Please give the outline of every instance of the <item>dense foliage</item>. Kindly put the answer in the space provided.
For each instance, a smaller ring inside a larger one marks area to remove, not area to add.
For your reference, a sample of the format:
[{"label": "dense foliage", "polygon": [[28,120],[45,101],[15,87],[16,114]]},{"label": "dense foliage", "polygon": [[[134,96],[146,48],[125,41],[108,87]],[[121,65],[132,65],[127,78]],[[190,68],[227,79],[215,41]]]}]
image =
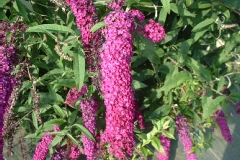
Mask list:
[{"label": "dense foliage", "polygon": [[32,148],[22,147],[22,159],[27,159],[28,154],[36,160],[47,159],[77,159],[82,153],[89,159],[143,159],[154,154],[153,149],[157,150],[159,159],[169,159],[170,138],[173,142],[177,135],[182,143],[188,160],[197,159],[196,153],[201,149],[211,147],[213,129],[219,125],[224,139],[231,144],[233,140],[226,121],[228,116],[225,112],[230,104],[236,105],[236,112],[240,114],[240,71],[239,67],[240,49],[240,34],[239,30],[240,2],[236,0],[128,0],[109,0],[103,1],[75,0],[12,0],[0,0],[0,80],[0,112],[4,117],[1,122],[3,140],[7,143],[8,157],[12,154],[13,135],[20,129],[26,131],[25,139],[32,139]]}]

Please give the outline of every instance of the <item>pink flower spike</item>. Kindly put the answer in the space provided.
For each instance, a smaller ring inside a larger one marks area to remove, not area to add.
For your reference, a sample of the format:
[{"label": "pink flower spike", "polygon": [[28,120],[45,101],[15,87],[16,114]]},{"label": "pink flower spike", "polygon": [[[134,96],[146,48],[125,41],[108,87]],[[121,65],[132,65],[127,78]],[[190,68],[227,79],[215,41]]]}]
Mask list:
[{"label": "pink flower spike", "polygon": [[197,160],[196,154],[191,152],[190,151],[193,146],[192,139],[191,141],[188,125],[186,119],[182,116],[177,116],[176,119],[176,123],[178,135],[183,145],[185,153],[186,153],[187,160]]},{"label": "pink flower spike", "polygon": [[[84,123],[84,125],[89,132],[94,136],[96,129],[96,110],[98,109],[98,105],[97,101],[95,101],[94,97],[92,97],[90,98],[84,99],[80,104],[80,105],[82,112],[82,116]],[[95,157],[96,151],[96,143],[90,139],[85,135],[82,135],[82,140],[84,147],[84,153],[87,157],[87,160],[93,160],[97,157]]]},{"label": "pink flower spike", "polygon": [[168,160],[169,159],[170,147],[171,143],[170,145],[170,139],[167,137],[161,134],[160,136],[160,140],[161,144],[163,147],[165,154],[164,154],[160,152],[158,154],[158,160]]},{"label": "pink flower spike", "polygon": [[80,97],[87,93],[87,86],[85,85],[84,84],[79,92],[78,91],[78,90],[76,86],[68,92],[67,97],[65,101],[66,104],[70,106],[73,106],[79,97]]},{"label": "pink flower spike", "polygon": [[223,136],[226,141],[230,143],[232,142],[232,138],[227,122],[225,118],[224,112],[222,110],[218,110],[215,112],[216,118],[216,122],[217,122]]}]

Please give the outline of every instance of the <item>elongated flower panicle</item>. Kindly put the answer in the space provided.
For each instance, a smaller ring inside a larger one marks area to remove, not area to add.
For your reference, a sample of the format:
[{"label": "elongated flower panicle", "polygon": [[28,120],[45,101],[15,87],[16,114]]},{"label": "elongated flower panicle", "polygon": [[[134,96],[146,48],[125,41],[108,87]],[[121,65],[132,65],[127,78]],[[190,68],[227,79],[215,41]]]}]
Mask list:
[{"label": "elongated flower panicle", "polygon": [[164,154],[160,152],[158,154],[158,160],[168,160],[169,159],[170,147],[171,143],[170,145],[170,138],[167,137],[161,134],[160,136],[160,140],[161,144],[163,147],[165,154]]},{"label": "elongated flower panicle", "polygon": [[109,152],[117,158],[124,158],[126,154],[132,155],[132,150],[134,143],[133,133],[134,127],[134,107],[135,107],[133,91],[132,86],[132,80],[130,64],[131,60],[131,56],[133,56],[133,49],[132,45],[133,43],[133,39],[131,33],[134,29],[134,25],[133,18],[130,14],[121,10],[109,12],[109,15],[104,18],[104,21],[107,26],[103,31],[106,40],[103,46],[103,50],[100,54],[102,60],[101,64],[102,84],[101,89],[104,95],[104,103],[106,106],[106,128],[104,132],[101,136],[101,141],[104,143],[110,143]]},{"label": "elongated flower panicle", "polygon": [[65,103],[70,106],[73,106],[79,97],[80,97],[86,93],[87,93],[87,86],[85,85],[84,84],[79,92],[78,91],[78,90],[76,86],[72,89],[70,90],[69,91],[66,98]]},{"label": "elongated flower panicle", "polygon": [[101,30],[95,31],[93,34],[90,30],[98,21],[96,10],[93,4],[93,1],[89,0],[66,0],[66,3],[71,6],[72,11],[76,18],[76,23],[78,27],[80,30],[82,43],[86,54],[86,63],[88,66],[88,71],[90,72],[94,72],[95,74],[93,78],[92,79],[93,84],[95,85],[98,90],[100,90],[100,83],[101,79],[100,68],[99,61],[100,63],[99,51],[102,45],[103,39],[102,40]]},{"label": "elongated flower panicle", "polygon": [[[1,23],[0,21],[0,153],[2,153],[3,149],[3,137],[2,137],[4,130],[5,130],[3,126],[4,118],[8,110],[9,106],[9,100],[12,93],[13,87],[15,82],[15,78],[11,74],[12,70],[13,72],[15,61],[16,63],[17,55],[16,57],[17,52],[15,47],[19,44],[16,40],[15,36],[18,32],[23,31],[26,27],[22,26],[24,25],[20,23],[10,23],[2,21]],[[7,38],[7,33],[10,33],[11,36]],[[20,29],[18,28],[23,27]]]},{"label": "elongated flower panicle", "polygon": [[95,8],[93,4],[93,1],[89,0],[66,0],[67,4],[69,4],[76,18],[76,24],[79,29],[80,27],[81,32],[81,36],[84,47],[89,47],[90,43],[92,39],[92,35],[90,31],[91,27],[96,23],[97,19],[96,9]]},{"label": "elongated flower panicle", "polygon": [[118,10],[124,5],[125,1],[126,0],[112,0],[108,5],[108,7],[114,10]]},{"label": "elongated flower panicle", "polygon": [[182,116],[177,116],[176,119],[176,123],[178,135],[183,145],[185,153],[186,153],[187,160],[196,160],[197,158],[195,153],[191,153],[190,151],[193,146],[193,145],[192,141],[190,137],[188,125],[185,118]]},{"label": "elongated flower panicle", "polygon": [[48,149],[48,148],[52,141],[54,137],[51,135],[49,135],[49,131],[45,133],[41,141],[42,142],[39,142],[37,147],[36,148],[35,153],[33,159],[34,160],[45,160],[45,159],[47,155],[49,150]]},{"label": "elongated flower panicle", "polygon": [[135,100],[135,120],[137,120],[138,124],[140,128],[140,129],[144,130],[145,128],[145,124],[143,115],[137,102]]},{"label": "elongated flower panicle", "polygon": [[[98,104],[94,97],[90,97],[92,98],[87,98],[80,103],[80,107],[82,111],[82,115],[84,123],[85,128],[93,135],[95,135],[96,127],[96,111],[98,108]],[[94,160],[95,158],[94,154],[96,154],[96,143],[90,139],[85,135],[82,135],[82,140],[84,148],[84,153],[87,157],[87,160]]]},{"label": "elongated flower panicle", "polygon": [[132,16],[132,17],[137,19],[139,22],[143,23],[145,19],[145,15],[140,11],[135,9],[132,9],[127,12]]},{"label": "elongated flower panicle", "polygon": [[77,160],[81,153],[82,153],[80,149],[79,149],[77,145],[73,145],[71,148],[69,155],[69,159],[72,160]]},{"label": "elongated flower panicle", "polygon": [[232,142],[232,138],[227,122],[223,111],[222,110],[218,110],[215,112],[216,118],[216,122],[217,122],[223,136],[226,141],[230,143]]},{"label": "elongated flower panicle", "polygon": [[76,18],[76,23],[78,28],[80,28],[81,34],[81,38],[83,45],[85,51],[87,56],[87,62],[88,64],[92,64],[97,57],[98,57],[96,51],[97,50],[99,49],[102,43],[100,43],[98,42],[102,40],[101,36],[101,32],[99,31],[97,31],[93,33],[90,31],[94,24],[98,22],[98,18],[96,12],[96,10],[93,4],[93,1],[89,0],[66,0],[67,4],[69,4]]},{"label": "elongated flower panicle", "polygon": [[65,146],[63,146],[59,148],[56,149],[57,152],[53,153],[52,158],[51,156],[51,160],[62,160],[66,159],[67,148],[66,144]]},{"label": "elongated flower panicle", "polygon": [[[49,147],[51,143],[54,138],[54,135],[49,135],[49,131],[47,131],[42,138],[41,142],[39,142],[35,150],[35,153],[33,157],[33,160],[45,160],[47,155],[49,151],[48,147]],[[56,125],[55,124],[54,129],[55,132],[60,131],[59,127]]]},{"label": "elongated flower panicle", "polygon": [[164,39],[166,34],[164,29],[162,25],[160,23],[156,23],[154,20],[150,19],[149,21],[149,25],[148,23],[144,28],[144,33],[145,37],[149,39],[150,41],[155,42],[159,42]]}]

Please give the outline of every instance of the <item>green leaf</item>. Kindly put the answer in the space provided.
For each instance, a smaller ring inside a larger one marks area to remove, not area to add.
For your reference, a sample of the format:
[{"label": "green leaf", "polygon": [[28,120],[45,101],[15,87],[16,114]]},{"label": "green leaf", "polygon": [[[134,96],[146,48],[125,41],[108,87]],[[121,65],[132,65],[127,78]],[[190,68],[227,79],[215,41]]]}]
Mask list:
[{"label": "green leaf", "polygon": [[185,60],[192,44],[193,40],[191,39],[189,39],[183,42],[182,43],[180,47],[180,49],[178,61],[181,63],[183,63]]},{"label": "green leaf", "polygon": [[171,89],[176,87],[180,85],[186,81],[187,81],[192,79],[192,77],[190,73],[186,71],[182,71],[172,76],[170,80],[166,81],[165,82],[163,86],[160,90],[160,91],[164,91],[165,93],[166,96],[167,94]]},{"label": "green leaf", "polygon": [[195,14],[189,12],[188,10],[184,9],[184,6],[182,5],[176,5],[175,3],[171,3],[171,5],[170,3],[171,9],[174,13],[179,14],[184,17],[195,17]]},{"label": "green leaf", "polygon": [[129,7],[133,5],[131,4],[135,4],[140,2],[140,0],[126,0],[128,8]]},{"label": "green leaf", "polygon": [[37,117],[35,112],[32,112],[32,121],[35,128],[38,129],[38,122]]},{"label": "green leaf", "polygon": [[134,72],[133,70],[132,76],[133,74],[133,79],[136,80],[141,81],[141,82],[146,80],[150,78],[154,75],[154,71],[149,69],[145,69],[143,70],[139,71],[141,72]]},{"label": "green leaf", "polygon": [[196,34],[193,35],[193,38],[195,42],[200,38],[207,32],[208,28],[209,27],[204,27],[198,30],[199,31],[194,33]]},{"label": "green leaf", "polygon": [[206,26],[208,26],[214,23],[215,21],[215,19],[211,18],[207,18],[209,19],[206,19],[195,26],[192,30],[192,32],[196,32],[202,28]]},{"label": "green leaf", "polygon": [[165,130],[162,130],[162,134],[167,137],[171,139],[175,139],[174,135],[171,133]]},{"label": "green leaf", "polygon": [[203,109],[203,117],[201,118],[205,119],[207,118],[217,110],[219,106],[219,103],[223,101],[224,99],[225,101],[225,97],[223,96],[218,96],[217,98],[213,99],[211,98],[213,97],[203,97],[202,101],[203,107],[202,105]]},{"label": "green leaf", "polygon": [[147,85],[139,81],[135,80],[133,80],[132,83],[133,88],[136,90],[138,90],[138,89],[147,87]]},{"label": "green leaf", "polygon": [[96,142],[92,134],[83,126],[79,124],[74,124],[73,126],[77,127],[81,132],[93,141]]},{"label": "green leaf", "polygon": [[200,77],[209,82],[211,81],[211,75],[210,71],[203,66],[203,65],[192,58],[188,57],[187,59],[188,61],[187,65],[189,65],[189,66],[193,71],[194,69],[195,74],[199,75]]},{"label": "green leaf", "polygon": [[161,2],[163,6],[163,7],[169,15],[170,13],[170,0],[161,0]]},{"label": "green leaf", "polygon": [[29,106],[21,106],[14,108],[14,111],[19,112],[24,112],[32,110],[33,109]]},{"label": "green leaf", "polygon": [[5,12],[3,8],[0,8],[0,19],[2,20],[6,17]]},{"label": "green leaf", "polygon": [[179,33],[180,29],[175,29],[167,33],[165,39],[164,37],[163,41],[160,42],[160,44],[165,44],[169,42],[175,38],[175,37],[179,35]]},{"label": "green leaf", "polygon": [[152,112],[152,113],[149,117],[148,119],[158,119],[162,117],[163,116],[165,116],[169,114],[171,110],[172,109],[170,105],[163,105],[161,106]]},{"label": "green leaf", "polygon": [[0,8],[2,8],[11,0],[0,0]]},{"label": "green leaf", "polygon": [[79,111],[76,110],[72,112],[69,116],[68,122],[70,126],[71,125],[76,121],[77,115]]},{"label": "green leaf", "polygon": [[50,148],[51,148],[57,145],[58,144],[60,144],[61,140],[62,142],[63,136],[60,136],[56,135],[52,141],[49,147]]},{"label": "green leaf", "polygon": [[164,26],[166,20],[167,14],[167,10],[164,8],[163,7],[160,11],[158,20],[160,23],[160,24]]},{"label": "green leaf", "polygon": [[97,30],[106,26],[107,25],[103,22],[99,22],[97,23],[92,27],[90,31],[93,33],[97,31]]},{"label": "green leaf", "polygon": [[79,145],[77,141],[71,134],[67,133],[68,138],[70,138],[74,144],[75,143],[77,145]]},{"label": "green leaf", "polygon": [[223,87],[225,84],[225,78],[222,76],[221,76],[219,81],[217,91],[220,92],[223,88]]},{"label": "green leaf", "polygon": [[74,79],[57,79],[51,82],[51,84],[55,85],[64,86],[69,88],[73,88],[75,86],[75,82]]},{"label": "green leaf", "polygon": [[141,154],[142,152],[145,157],[148,157],[146,156],[153,154],[150,150],[142,146],[143,147],[140,147]]},{"label": "green leaf", "polygon": [[57,101],[57,95],[54,89],[53,90],[53,86],[49,84],[47,84],[47,85],[49,92],[49,99],[56,101]]},{"label": "green leaf", "polygon": [[152,139],[151,143],[154,148],[160,152],[165,154],[164,150],[162,146],[159,138],[154,136]]},{"label": "green leaf", "polygon": [[66,129],[56,132],[50,132],[47,134],[52,135],[65,136],[68,131],[69,130],[64,130]]},{"label": "green leaf", "polygon": [[34,27],[30,27],[25,31],[28,32],[43,32],[47,31],[51,32],[64,33],[68,33],[75,34],[75,33],[71,28],[56,24],[40,24],[42,25],[32,26]]},{"label": "green leaf", "polygon": [[61,118],[65,118],[65,116],[66,116],[64,112],[61,108],[62,107],[60,107],[57,105],[53,105],[54,110],[56,114],[60,116]]},{"label": "green leaf", "polygon": [[27,1],[23,0],[20,0],[23,5],[29,10],[33,12],[33,8],[31,3]]},{"label": "green leaf", "polygon": [[20,13],[23,18],[28,22],[29,22],[28,14],[25,7],[22,3],[22,2],[19,1],[21,0],[16,0],[16,3]]},{"label": "green leaf", "polygon": [[200,2],[194,2],[190,7],[190,8],[199,9],[203,9],[210,8],[212,6],[211,3],[206,2],[202,1],[198,1]]},{"label": "green leaf", "polygon": [[73,69],[75,77],[76,87],[77,85],[78,89],[79,91],[82,87],[84,79],[85,73],[85,59],[83,53],[83,51],[80,47],[78,50],[78,53],[74,53],[73,65]]},{"label": "green leaf", "polygon": [[137,46],[139,55],[143,56],[141,57],[145,57],[151,62],[156,63],[160,63],[160,59],[156,53],[155,50],[155,44],[146,38],[144,37],[136,36],[135,38],[134,45]]},{"label": "green leaf", "polygon": [[28,139],[26,138],[32,138],[30,139],[35,138],[36,138],[36,134],[34,133],[30,134],[29,134],[24,137],[24,138]]},{"label": "green leaf", "polygon": [[45,122],[43,125],[44,130],[52,130],[54,126],[54,125],[58,124],[59,126],[67,121],[63,120],[64,119],[52,119],[50,120]]}]

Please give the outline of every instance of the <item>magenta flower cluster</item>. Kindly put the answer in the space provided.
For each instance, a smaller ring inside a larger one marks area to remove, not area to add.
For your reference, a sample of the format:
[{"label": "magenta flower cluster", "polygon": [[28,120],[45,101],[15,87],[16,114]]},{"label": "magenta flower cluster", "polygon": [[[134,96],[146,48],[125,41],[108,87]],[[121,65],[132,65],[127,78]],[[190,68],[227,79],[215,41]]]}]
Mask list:
[{"label": "magenta flower cluster", "polygon": [[136,18],[139,22],[143,23],[145,19],[145,15],[140,11],[135,9],[131,9],[131,11],[130,9],[128,13],[133,17]]},{"label": "magenta flower cluster", "polygon": [[108,7],[114,10],[118,10],[124,5],[125,1],[126,0],[112,0],[108,5]]},{"label": "magenta flower cluster", "polygon": [[176,119],[176,123],[178,135],[183,145],[185,153],[186,153],[187,160],[196,160],[197,158],[195,153],[190,152],[190,151],[193,146],[192,139],[191,141],[188,125],[186,119],[182,116],[177,116]]},{"label": "magenta flower cluster", "polygon": [[164,154],[160,152],[158,154],[158,160],[168,160],[169,159],[170,147],[171,143],[170,142],[170,138],[167,137],[161,134],[160,136],[160,140],[161,144],[163,147],[165,153]]},{"label": "magenta flower cluster", "polygon": [[[46,132],[45,132],[42,138],[41,142],[39,142],[35,150],[35,153],[33,157],[33,160],[45,160],[47,155],[49,151],[48,147],[49,147],[51,143],[54,138],[54,135],[49,135],[49,131],[48,131]],[[56,124],[54,127],[54,131],[57,132],[61,130],[59,128]]]},{"label": "magenta flower cluster", "polygon": [[91,27],[94,25],[97,19],[96,10],[93,4],[93,1],[87,0],[67,0],[66,2],[69,4],[76,18],[76,24],[79,29],[80,27],[81,33],[81,37],[84,47],[88,47],[92,39],[92,35],[90,31]]},{"label": "magenta flower cluster", "polygon": [[91,29],[98,20],[97,13],[96,15],[96,10],[93,4],[93,1],[89,0],[66,0],[67,4],[69,4],[76,18],[76,23],[78,28],[80,28],[81,34],[81,38],[84,49],[87,56],[86,63],[90,65],[88,69],[89,69],[90,72],[95,72],[96,68],[98,69],[98,66],[95,66],[96,62],[93,62],[98,60],[97,50],[100,48],[101,44],[101,32],[99,31],[94,32],[96,33],[91,33],[90,29]]},{"label": "magenta flower cluster", "polygon": [[[84,123],[85,128],[94,136],[95,135],[96,127],[96,111],[98,108],[98,104],[96,100],[95,100],[93,96],[92,98],[87,98],[82,101],[81,100],[80,107],[82,111],[82,116]],[[85,135],[82,135],[82,140],[84,148],[84,153],[87,157],[87,160],[93,160],[95,159],[96,147],[96,143],[90,139]]]},{"label": "magenta flower cluster", "polygon": [[15,37],[13,36],[10,37],[10,42],[7,42],[6,35],[9,31],[10,32],[14,33],[15,31],[13,28],[13,24],[12,24],[5,22],[0,22],[0,153],[2,156],[3,146],[3,139],[2,134],[4,131],[4,117],[7,110],[8,112],[8,103],[15,81],[14,77],[10,75],[13,70],[14,59],[16,58],[16,52],[14,48],[11,43],[12,42],[14,41]]},{"label": "magenta flower cluster", "polygon": [[138,124],[140,128],[140,129],[144,130],[145,128],[145,124],[143,115],[137,102],[135,100],[135,120],[137,120]]},{"label": "magenta flower cluster", "polygon": [[81,151],[78,147],[77,145],[73,145],[71,148],[69,155],[69,159],[71,160],[75,160],[79,157],[82,152]]},{"label": "magenta flower cluster", "polygon": [[223,111],[221,110],[217,110],[216,112],[215,110],[216,122],[217,122],[223,136],[226,141],[230,143],[231,141],[232,143],[232,138],[227,122]]},{"label": "magenta flower cluster", "polygon": [[162,25],[160,23],[156,23],[154,20],[150,19],[149,22],[149,24],[145,25],[144,30],[144,34],[146,38],[147,38],[153,42],[159,42],[164,39],[166,34],[164,29]]},{"label": "magenta flower cluster", "polygon": [[78,91],[78,90],[76,86],[72,89],[70,90],[69,91],[66,98],[65,103],[70,106],[74,106],[74,105],[78,98],[85,94],[86,92],[87,94],[87,86],[85,85],[84,84],[79,92]]},{"label": "magenta flower cluster", "polygon": [[67,150],[67,146],[66,145],[58,148],[57,148],[55,153],[53,153],[51,160],[61,160],[66,159],[67,154],[66,156]]},{"label": "magenta flower cluster", "polygon": [[133,56],[133,39],[131,33],[134,29],[134,24],[133,17],[129,14],[121,10],[109,12],[109,15],[104,18],[104,21],[107,26],[103,31],[104,36],[106,41],[103,45],[103,51],[99,54],[102,60],[101,64],[102,84],[101,89],[104,95],[104,103],[106,107],[106,128],[104,132],[101,136],[101,141],[104,143],[110,143],[109,149],[109,153],[113,154],[117,158],[124,158],[126,154],[132,155],[132,150],[134,143],[133,133],[134,127],[134,107],[135,107],[133,91],[132,86],[132,80],[130,64],[131,60],[131,56]]}]

